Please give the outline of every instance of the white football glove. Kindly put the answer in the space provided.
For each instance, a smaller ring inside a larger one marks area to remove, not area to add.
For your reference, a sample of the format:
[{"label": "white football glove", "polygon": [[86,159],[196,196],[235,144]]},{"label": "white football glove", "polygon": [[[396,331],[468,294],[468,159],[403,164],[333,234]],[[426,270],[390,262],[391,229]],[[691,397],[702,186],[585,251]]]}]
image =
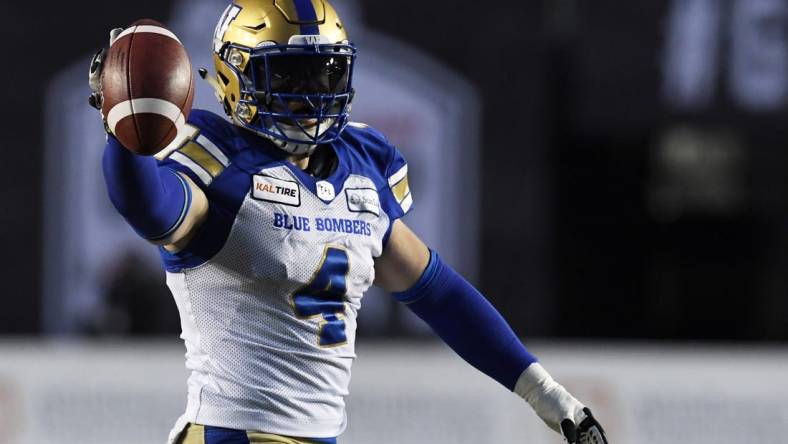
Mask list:
[{"label": "white football glove", "polygon": [[533,363],[523,372],[516,385],[514,391],[528,402],[540,418],[551,428],[562,435],[569,444],[609,444],[601,426],[592,415],[591,411],[570,394],[564,387],[557,383],[539,363]]},{"label": "white football glove", "polygon": [[[107,48],[101,48],[96,53],[91,60],[89,74],[89,86],[91,90],[91,94],[89,97],[89,104],[100,111],[102,106],[103,98],[101,90],[101,74],[102,72],[104,59],[108,50]],[[115,28],[110,31],[109,47],[111,46],[124,29],[122,28]]]}]

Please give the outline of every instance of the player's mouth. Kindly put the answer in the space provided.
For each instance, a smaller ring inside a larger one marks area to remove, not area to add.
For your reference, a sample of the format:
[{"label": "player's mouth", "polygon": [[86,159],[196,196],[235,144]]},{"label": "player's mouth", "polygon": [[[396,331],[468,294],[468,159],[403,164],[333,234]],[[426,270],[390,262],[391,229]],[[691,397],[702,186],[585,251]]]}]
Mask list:
[{"label": "player's mouth", "polygon": [[310,129],[316,126],[318,122],[318,119],[313,118],[311,119],[299,119],[299,121],[301,125],[304,129]]},{"label": "player's mouth", "polygon": [[[283,123],[293,126],[300,126],[304,129],[308,129],[313,128],[317,125],[319,120],[316,118],[300,118],[297,117],[289,119],[285,119]],[[289,110],[293,116],[306,115],[314,112],[313,108],[303,103],[291,103],[288,104]]]},{"label": "player's mouth", "polygon": [[310,129],[315,127],[318,123],[318,119],[314,118],[304,119],[298,119],[284,118],[279,121],[285,125],[296,128],[300,127],[304,129]]}]

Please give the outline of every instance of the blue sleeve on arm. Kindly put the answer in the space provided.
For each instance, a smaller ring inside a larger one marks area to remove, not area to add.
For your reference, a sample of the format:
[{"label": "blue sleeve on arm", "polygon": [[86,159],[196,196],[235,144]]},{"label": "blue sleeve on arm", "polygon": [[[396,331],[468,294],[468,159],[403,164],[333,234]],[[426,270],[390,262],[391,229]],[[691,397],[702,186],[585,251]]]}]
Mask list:
[{"label": "blue sleeve on arm", "polygon": [[164,239],[179,227],[190,205],[191,199],[191,189],[183,178],[172,169],[159,167],[154,158],[135,155],[127,150],[114,138],[110,136],[103,157],[103,171],[109,197],[114,206],[140,236],[152,241]]},{"label": "blue sleeve on arm", "polygon": [[497,310],[469,283],[441,260],[437,253],[431,251],[430,262],[417,283],[410,289],[400,293],[394,293],[394,297],[405,304],[434,330],[453,350],[474,367],[491,377],[512,391],[522,372],[532,363],[538,361],[527,350]]}]

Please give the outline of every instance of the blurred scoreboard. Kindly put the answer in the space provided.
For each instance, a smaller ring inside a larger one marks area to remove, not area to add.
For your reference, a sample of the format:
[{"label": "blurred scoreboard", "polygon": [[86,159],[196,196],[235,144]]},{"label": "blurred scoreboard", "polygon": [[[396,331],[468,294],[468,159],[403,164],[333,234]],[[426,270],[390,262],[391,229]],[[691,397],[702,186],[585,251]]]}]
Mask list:
[{"label": "blurred scoreboard", "polygon": [[552,101],[558,105],[554,125],[549,131],[554,150],[555,219],[559,325],[573,326],[563,335],[586,336],[588,319],[595,319],[593,335],[606,337],[691,339],[788,340],[788,194],[788,0],[682,0],[631,2],[604,0],[596,2],[555,2],[576,5],[555,30],[562,39],[549,56],[560,81],[552,85]]}]

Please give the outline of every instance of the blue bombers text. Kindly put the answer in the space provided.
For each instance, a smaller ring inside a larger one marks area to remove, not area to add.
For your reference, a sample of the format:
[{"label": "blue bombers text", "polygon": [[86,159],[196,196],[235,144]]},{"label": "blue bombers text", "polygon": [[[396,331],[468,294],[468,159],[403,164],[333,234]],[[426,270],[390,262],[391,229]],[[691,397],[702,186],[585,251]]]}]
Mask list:
[{"label": "blue bombers text", "polygon": [[316,218],[313,220],[308,217],[287,215],[287,214],[274,213],[273,227],[282,229],[308,232],[313,230],[321,232],[333,232],[368,236],[372,235],[371,223],[360,220],[355,220],[336,218]]}]

